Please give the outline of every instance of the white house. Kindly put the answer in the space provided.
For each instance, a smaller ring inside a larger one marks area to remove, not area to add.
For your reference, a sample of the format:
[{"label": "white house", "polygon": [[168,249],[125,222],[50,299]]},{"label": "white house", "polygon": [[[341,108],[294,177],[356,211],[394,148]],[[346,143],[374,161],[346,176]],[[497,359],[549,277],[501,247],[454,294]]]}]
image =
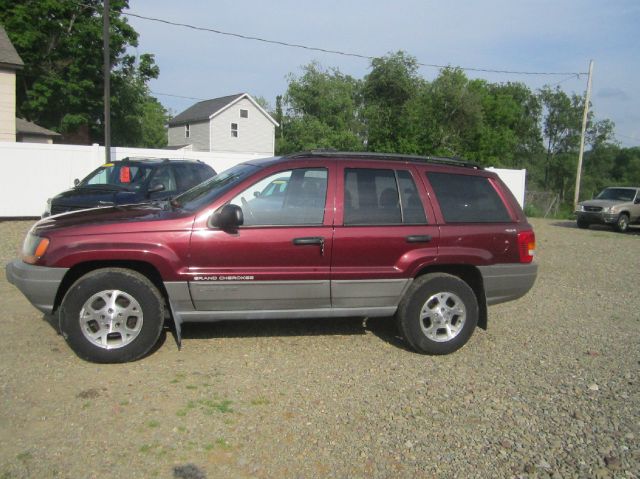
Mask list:
[{"label": "white house", "polygon": [[16,117],[16,71],[23,68],[24,64],[4,29],[0,24],[0,141],[42,143],[53,143],[53,140],[62,137],[57,133],[30,122]]},{"label": "white house", "polygon": [[168,138],[168,144],[170,148],[198,151],[233,152],[252,153],[267,156],[273,156],[275,149],[275,128],[278,124],[248,93],[238,94],[199,102],[179,114],[169,121]]},{"label": "white house", "polygon": [[11,42],[3,27],[0,24],[0,141],[16,141],[16,106],[15,102],[16,74],[16,70],[22,69],[24,65],[22,60],[16,51]]}]

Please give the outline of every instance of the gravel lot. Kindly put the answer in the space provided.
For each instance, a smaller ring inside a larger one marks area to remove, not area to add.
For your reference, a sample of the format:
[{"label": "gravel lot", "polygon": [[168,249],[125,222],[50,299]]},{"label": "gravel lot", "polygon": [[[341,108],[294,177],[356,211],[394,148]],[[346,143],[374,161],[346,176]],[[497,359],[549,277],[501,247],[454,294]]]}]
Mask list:
[{"label": "gravel lot", "polygon": [[[447,357],[420,356],[405,349],[390,320],[354,320],[243,322],[186,326],[182,352],[168,333],[155,352],[139,362],[122,365],[97,365],[78,360],[52,326],[4,277],[0,281],[3,315],[0,342],[0,478],[359,478],[471,477],[640,478],[640,229],[623,235],[604,229],[577,230],[573,222],[533,220],[538,240],[539,278],[533,290],[522,300],[489,308],[489,331],[477,330],[467,347]],[[16,256],[30,222],[0,222],[0,253],[3,264]]]}]

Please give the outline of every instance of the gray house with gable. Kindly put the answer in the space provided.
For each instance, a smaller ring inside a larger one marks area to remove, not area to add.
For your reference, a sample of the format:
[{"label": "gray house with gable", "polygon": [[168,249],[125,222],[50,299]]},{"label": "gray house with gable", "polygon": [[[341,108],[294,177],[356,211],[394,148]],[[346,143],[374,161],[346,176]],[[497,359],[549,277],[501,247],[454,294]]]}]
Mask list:
[{"label": "gray house with gable", "polygon": [[199,102],[177,115],[169,121],[168,136],[168,147],[179,149],[188,149],[193,151],[240,152],[246,152],[262,154],[266,157],[274,155],[275,145],[275,127],[279,124],[247,93],[238,94]]}]

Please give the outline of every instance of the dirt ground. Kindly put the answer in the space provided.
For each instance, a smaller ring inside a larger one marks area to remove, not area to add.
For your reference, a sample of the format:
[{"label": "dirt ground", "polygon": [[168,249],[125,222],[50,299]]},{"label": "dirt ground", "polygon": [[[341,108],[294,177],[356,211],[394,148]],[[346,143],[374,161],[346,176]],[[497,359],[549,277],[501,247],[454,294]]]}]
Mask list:
[{"label": "dirt ground", "polygon": [[[569,221],[532,220],[538,239],[539,278],[532,291],[521,300],[489,308],[489,331],[477,330],[465,348],[447,357],[422,356],[409,351],[398,337],[392,320],[343,320],[251,321],[185,326],[181,352],[170,333],[164,334],[155,352],[138,362],[120,365],[98,365],[79,360],[56,331],[54,318],[43,317],[3,276],[0,280],[3,333],[0,337],[0,478],[150,478],[483,477],[606,477],[640,478],[640,229],[621,235],[602,228],[579,230]],[[31,221],[0,222],[0,254],[4,264],[16,256]]]}]

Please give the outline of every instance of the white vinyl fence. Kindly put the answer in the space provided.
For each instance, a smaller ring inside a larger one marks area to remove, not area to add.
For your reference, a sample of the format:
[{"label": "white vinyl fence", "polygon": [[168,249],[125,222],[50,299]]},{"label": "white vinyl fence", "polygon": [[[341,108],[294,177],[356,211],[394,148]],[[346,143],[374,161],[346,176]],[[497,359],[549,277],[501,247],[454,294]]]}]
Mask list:
[{"label": "white vinyl fence", "polygon": [[[81,179],[106,161],[104,147],[96,145],[88,146],[28,143],[0,142],[0,164],[2,168],[0,176],[0,218],[23,217],[38,217],[44,212],[47,199],[73,186],[76,178]],[[179,150],[146,149],[113,147],[111,151],[111,160],[119,160],[125,157],[140,157],[202,160],[219,172],[244,161],[261,157],[262,155],[250,153],[212,152],[196,152]],[[526,170],[512,170],[487,168],[496,172],[509,187],[522,207],[524,203]]]},{"label": "white vinyl fence", "polygon": [[[103,146],[89,146],[27,143],[0,142],[0,164],[2,168],[0,176],[0,217],[38,217],[44,212],[47,199],[73,186],[75,178],[82,179],[93,170],[105,162],[105,151]],[[139,157],[201,160],[214,168],[216,172],[220,172],[234,165],[250,159],[259,158],[264,155],[250,153],[212,152],[197,152],[178,150],[146,149],[113,147],[111,151],[111,160],[119,160],[125,157]]]}]

